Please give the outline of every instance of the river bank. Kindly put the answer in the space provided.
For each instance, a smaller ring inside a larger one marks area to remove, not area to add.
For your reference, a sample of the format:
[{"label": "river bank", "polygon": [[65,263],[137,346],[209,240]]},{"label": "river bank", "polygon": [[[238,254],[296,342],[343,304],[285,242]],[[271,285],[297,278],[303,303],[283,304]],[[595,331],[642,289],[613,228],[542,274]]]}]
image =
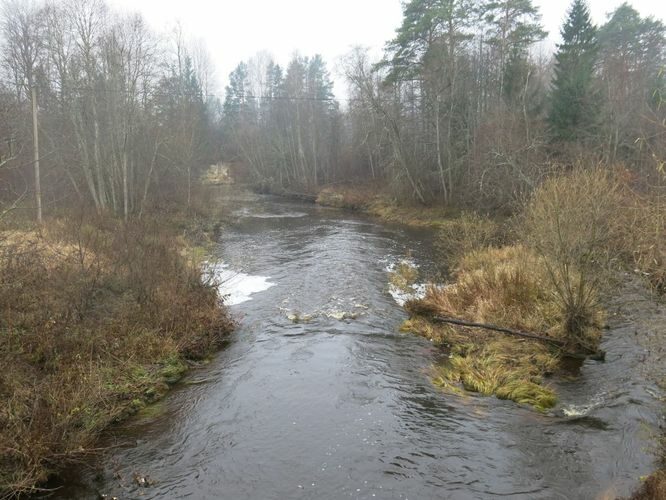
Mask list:
[{"label": "river bank", "polygon": [[216,227],[205,217],[173,211],[124,223],[116,219],[72,214],[50,219],[40,228],[19,219],[3,220],[0,247],[2,266],[0,295],[1,321],[0,359],[3,369],[0,375],[0,452],[0,497],[39,491],[46,480],[71,464],[90,459],[99,453],[97,439],[101,432],[161,398],[189,369],[217,350],[225,341],[234,324],[219,299],[216,284],[201,274],[201,258],[211,241],[208,236]]},{"label": "river bank", "polygon": [[399,204],[396,199],[388,195],[382,187],[370,185],[339,185],[325,187],[303,192],[280,188],[267,184],[260,183],[247,186],[253,191],[260,194],[268,194],[292,200],[316,204],[323,207],[336,208],[362,213],[379,218],[386,222],[399,223],[415,227],[436,229],[445,225],[461,211],[442,207],[411,204]]}]

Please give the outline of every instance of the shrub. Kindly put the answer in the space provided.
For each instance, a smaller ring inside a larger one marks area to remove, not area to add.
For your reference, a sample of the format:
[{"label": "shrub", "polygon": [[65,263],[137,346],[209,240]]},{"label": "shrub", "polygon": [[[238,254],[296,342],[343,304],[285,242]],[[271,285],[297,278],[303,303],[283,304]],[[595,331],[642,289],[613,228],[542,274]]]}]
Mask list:
[{"label": "shrub", "polygon": [[609,172],[601,169],[577,170],[569,174],[548,179],[534,193],[525,209],[522,224],[522,235],[525,243],[541,257],[552,289],[558,300],[564,316],[564,329],[574,343],[583,337],[595,310],[599,308],[597,300],[599,290],[604,289],[609,277],[608,270],[617,266],[621,260],[622,248],[626,230],[617,220],[625,207],[620,185]]},{"label": "shrub", "polygon": [[626,217],[627,233],[625,237],[626,253],[630,255],[626,262],[631,265],[645,276],[650,284],[660,293],[666,292],[666,206],[661,194],[643,195],[632,193]]}]

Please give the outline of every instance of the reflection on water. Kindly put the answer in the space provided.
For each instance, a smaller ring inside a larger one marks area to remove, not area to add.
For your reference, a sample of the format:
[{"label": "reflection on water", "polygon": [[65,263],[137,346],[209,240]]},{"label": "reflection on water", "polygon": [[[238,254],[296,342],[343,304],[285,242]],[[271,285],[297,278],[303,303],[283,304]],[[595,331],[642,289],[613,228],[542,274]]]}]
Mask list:
[{"label": "reflection on water", "polygon": [[[218,258],[227,265],[219,273],[243,270],[236,282],[227,279],[230,305],[240,324],[229,347],[192,377],[207,382],[179,387],[164,402],[165,412],[149,419],[134,419],[116,432],[109,443],[122,445],[105,456],[99,479],[80,471],[60,494],[64,498],[96,498],[99,492],[123,498],[353,499],[478,499],[502,497],[517,499],[592,498],[609,487],[620,495],[627,495],[653,466],[645,430],[656,426],[660,405],[650,393],[653,389],[635,368],[642,354],[626,324],[608,332],[604,347],[608,352],[608,363],[585,362],[576,381],[552,381],[561,396],[561,405],[549,416],[498,399],[442,394],[428,380],[428,367],[441,353],[426,340],[398,332],[405,315],[389,293],[386,267],[410,254],[427,280],[431,235],[335,211],[246,195],[229,201],[231,221],[221,237]],[[157,484],[142,489],[131,479],[134,473],[150,476]],[[296,315],[308,315],[307,321],[294,321]],[[359,315],[344,317],[340,313],[357,311]]]}]

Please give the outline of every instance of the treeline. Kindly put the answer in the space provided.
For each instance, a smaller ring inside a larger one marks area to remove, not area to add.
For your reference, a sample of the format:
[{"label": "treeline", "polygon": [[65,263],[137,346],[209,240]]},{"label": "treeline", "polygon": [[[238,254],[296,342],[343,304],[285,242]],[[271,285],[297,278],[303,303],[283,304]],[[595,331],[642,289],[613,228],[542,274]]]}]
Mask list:
[{"label": "treeline", "polygon": [[[200,45],[188,43],[178,27],[169,36],[160,36],[150,30],[140,15],[115,13],[103,0],[9,0],[2,4],[0,15],[0,41],[2,53],[0,64],[0,197],[5,211],[17,204],[43,206],[45,211],[73,204],[93,204],[97,211],[127,216],[141,213],[156,203],[190,203],[193,180],[202,167],[218,159],[220,105],[207,95],[212,73],[209,56]],[[39,140],[38,150],[33,141],[35,134]]]},{"label": "treeline", "polygon": [[333,94],[333,84],[322,57],[317,55],[311,58],[295,56],[284,71],[265,54],[260,54],[248,63],[240,63],[231,74],[223,107],[227,157],[241,158],[250,169],[256,179],[282,186],[314,187],[336,179],[340,151],[344,146],[342,139],[342,115]]},{"label": "treeline", "polygon": [[653,184],[666,150],[664,134],[666,74],[666,47],[664,23],[641,15],[626,3],[614,10],[602,26],[594,26],[584,0],[573,0],[561,30],[562,40],[553,56],[541,55],[538,43],[546,38],[538,11],[529,0],[412,0],[404,4],[404,19],[380,61],[371,61],[367,51],[358,47],[347,56],[342,66],[350,89],[346,107],[333,100],[331,79],[321,58],[294,57],[285,71],[264,54],[238,66],[231,76],[224,108],[224,139],[227,156],[247,166],[255,178],[279,187],[314,189],[330,183],[372,182],[389,189],[398,198],[482,208],[501,207],[534,188],[549,173],[583,161],[590,164],[623,165],[644,182]]}]

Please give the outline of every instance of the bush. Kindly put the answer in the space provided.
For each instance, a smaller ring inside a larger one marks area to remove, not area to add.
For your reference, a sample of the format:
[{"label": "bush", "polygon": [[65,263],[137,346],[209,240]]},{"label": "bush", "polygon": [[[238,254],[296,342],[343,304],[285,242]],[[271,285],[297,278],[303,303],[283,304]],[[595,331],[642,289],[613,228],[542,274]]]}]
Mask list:
[{"label": "bush", "polygon": [[610,275],[609,270],[617,267],[621,263],[626,230],[618,219],[625,211],[625,202],[620,185],[609,172],[599,169],[577,170],[569,174],[548,179],[534,193],[525,209],[522,224],[522,236],[526,244],[542,257],[552,289],[560,304],[564,317],[564,329],[574,342],[584,334],[595,311],[599,306],[597,300],[599,290],[605,289]]},{"label": "bush", "polygon": [[640,196],[633,193],[626,218],[627,219],[626,252],[631,257],[627,262],[643,274],[656,291],[662,294],[666,292],[666,206],[661,194],[646,195]]}]

